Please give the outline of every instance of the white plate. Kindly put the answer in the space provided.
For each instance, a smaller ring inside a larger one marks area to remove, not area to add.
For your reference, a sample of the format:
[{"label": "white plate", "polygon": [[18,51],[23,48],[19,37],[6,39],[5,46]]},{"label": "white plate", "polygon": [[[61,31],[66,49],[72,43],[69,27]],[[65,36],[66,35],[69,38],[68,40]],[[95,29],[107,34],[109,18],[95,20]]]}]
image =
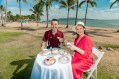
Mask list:
[{"label": "white plate", "polygon": [[68,59],[70,58],[66,56],[63,56],[59,57],[59,62],[64,63],[62,64],[68,63],[70,59]]},{"label": "white plate", "polygon": [[58,54],[59,53],[58,49],[59,50],[58,48],[53,48],[52,51],[53,54]]},{"label": "white plate", "polygon": [[69,53],[65,50],[59,50],[60,54],[63,55],[67,55]]},{"label": "white plate", "polygon": [[53,65],[56,61],[57,60],[53,57],[48,57],[46,58],[45,58],[43,62],[44,62],[45,65]]},{"label": "white plate", "polygon": [[43,55],[48,55],[52,52],[47,49],[44,49],[42,52]]}]

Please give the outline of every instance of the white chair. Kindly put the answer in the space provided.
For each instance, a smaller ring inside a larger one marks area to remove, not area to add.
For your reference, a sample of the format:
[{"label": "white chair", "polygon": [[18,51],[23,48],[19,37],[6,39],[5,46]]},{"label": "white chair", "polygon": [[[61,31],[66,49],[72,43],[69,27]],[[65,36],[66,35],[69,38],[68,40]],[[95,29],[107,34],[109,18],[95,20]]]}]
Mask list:
[{"label": "white chair", "polygon": [[[103,56],[104,54],[104,52],[99,51],[99,50],[94,47],[93,46],[92,53],[98,58],[94,60],[96,61],[94,63],[89,70],[88,70],[84,72],[88,72],[88,77],[87,75],[86,79],[90,79],[92,77],[95,79],[97,79],[97,68],[98,64]],[[94,74],[93,75],[93,73],[94,73]]]}]

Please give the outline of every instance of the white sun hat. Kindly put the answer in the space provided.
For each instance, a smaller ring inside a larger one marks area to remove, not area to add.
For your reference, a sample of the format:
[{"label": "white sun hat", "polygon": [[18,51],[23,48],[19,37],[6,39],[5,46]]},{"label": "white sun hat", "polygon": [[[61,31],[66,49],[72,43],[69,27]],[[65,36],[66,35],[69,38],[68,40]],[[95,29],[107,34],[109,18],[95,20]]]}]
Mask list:
[{"label": "white sun hat", "polygon": [[84,26],[84,23],[80,21],[81,22],[77,22],[76,26],[79,25],[79,24]]}]

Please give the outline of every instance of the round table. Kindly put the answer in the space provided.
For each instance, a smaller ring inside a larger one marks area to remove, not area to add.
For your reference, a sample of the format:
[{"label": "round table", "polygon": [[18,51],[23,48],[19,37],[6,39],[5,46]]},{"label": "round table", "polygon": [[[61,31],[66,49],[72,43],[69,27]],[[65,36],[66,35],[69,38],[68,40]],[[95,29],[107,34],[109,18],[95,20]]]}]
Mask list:
[{"label": "round table", "polygon": [[[70,54],[66,55],[69,59],[69,62],[67,63],[63,63],[59,62],[58,58],[62,56],[60,54],[54,55],[42,55],[40,52],[37,56],[32,70],[31,77],[30,79],[73,79],[72,69],[71,64],[71,55]],[[53,65],[46,65],[42,62],[48,57],[53,57],[57,60],[56,61]]]}]

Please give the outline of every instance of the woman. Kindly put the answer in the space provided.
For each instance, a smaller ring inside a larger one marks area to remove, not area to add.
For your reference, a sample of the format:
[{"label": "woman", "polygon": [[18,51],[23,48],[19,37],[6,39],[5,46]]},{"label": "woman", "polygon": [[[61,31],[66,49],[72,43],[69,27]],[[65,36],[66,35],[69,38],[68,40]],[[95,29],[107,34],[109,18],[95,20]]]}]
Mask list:
[{"label": "woman", "polygon": [[76,38],[74,41],[74,45],[71,45],[70,48],[72,50],[74,50],[74,54],[72,58],[72,65],[73,75],[74,79],[82,79],[83,72],[87,70],[92,66],[93,62],[92,49],[93,45],[92,41],[88,35],[87,35],[85,31],[85,27],[83,22],[78,22],[76,26],[77,37]]}]

